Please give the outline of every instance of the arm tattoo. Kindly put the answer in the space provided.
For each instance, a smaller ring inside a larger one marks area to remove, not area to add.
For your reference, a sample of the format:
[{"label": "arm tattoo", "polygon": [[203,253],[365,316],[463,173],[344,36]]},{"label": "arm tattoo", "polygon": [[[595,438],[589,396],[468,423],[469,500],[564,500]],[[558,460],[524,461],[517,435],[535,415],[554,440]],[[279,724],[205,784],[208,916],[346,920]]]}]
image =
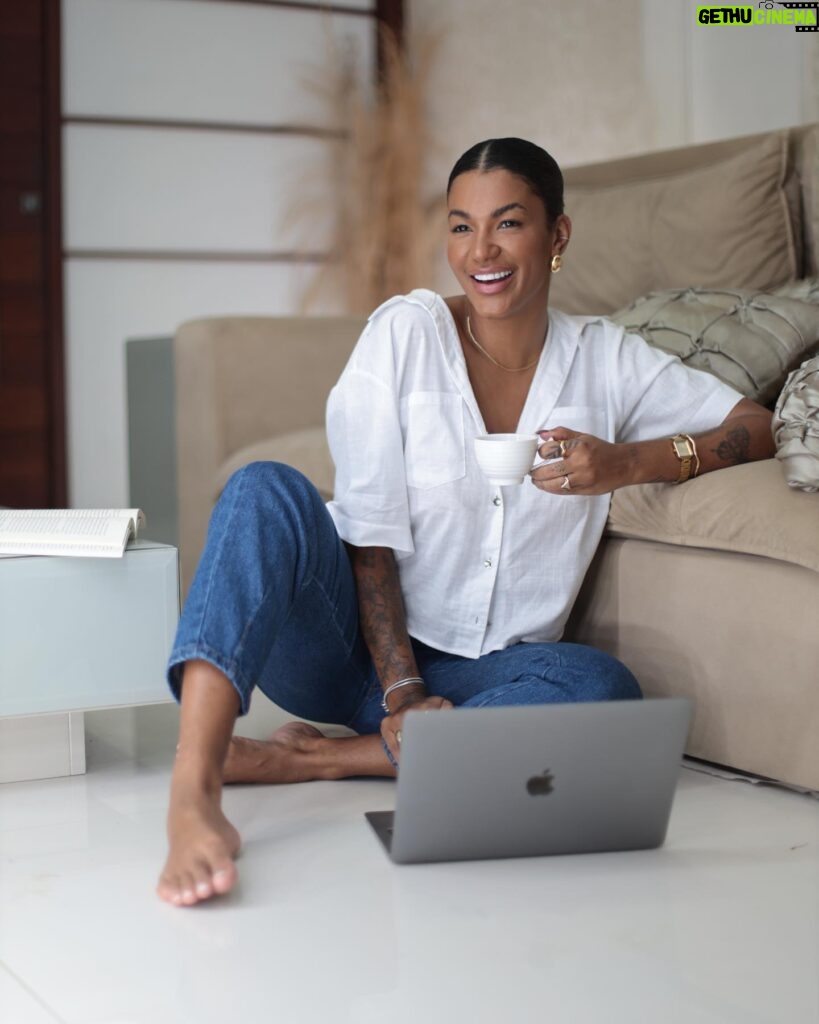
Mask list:
[{"label": "arm tattoo", "polygon": [[361,631],[372,656],[378,676],[383,680],[392,680],[418,674],[412,649],[406,629],[405,611],[393,552],[388,549],[365,548],[355,549],[350,548],[358,597]]},{"label": "arm tattoo", "polygon": [[[623,443],[622,447],[625,451],[629,462],[632,466],[639,466],[641,457],[642,447],[640,443]],[[661,474],[651,479],[642,481],[646,483],[661,483],[666,482],[666,478]],[[618,484],[618,487],[624,485]]]},{"label": "arm tattoo", "polygon": [[750,461],[750,433],[745,426],[739,425],[727,431],[726,435],[714,450],[720,460],[734,464],[740,464]]}]

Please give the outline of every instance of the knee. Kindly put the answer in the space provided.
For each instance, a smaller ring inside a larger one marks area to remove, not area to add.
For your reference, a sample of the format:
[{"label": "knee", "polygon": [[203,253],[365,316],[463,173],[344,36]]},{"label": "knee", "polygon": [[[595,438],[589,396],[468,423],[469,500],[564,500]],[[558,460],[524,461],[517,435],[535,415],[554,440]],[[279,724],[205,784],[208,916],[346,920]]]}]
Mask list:
[{"label": "knee", "polygon": [[609,701],[642,699],[642,693],[639,685],[633,674],[624,664],[614,657],[595,648],[566,644],[566,648],[572,648],[572,655],[578,659],[576,666],[580,673],[579,688],[583,695],[583,699],[589,701]]},{"label": "knee", "polygon": [[606,662],[608,667],[602,683],[604,694],[600,699],[605,700],[637,700],[642,699],[642,691],[636,678],[633,674],[623,663],[609,655],[605,655]]},{"label": "knee", "polygon": [[305,475],[295,468],[283,463],[271,461],[254,461],[235,471],[228,480],[222,492],[222,496],[226,497],[241,489],[244,500],[256,501],[265,504],[271,496],[312,506],[317,501],[323,505],[321,497],[313,484]]},{"label": "knee", "polygon": [[299,485],[302,480],[309,484],[307,478],[299,471],[293,467],[279,462],[258,460],[244,465],[232,474],[225,485],[223,493],[238,487],[265,488],[288,488]]},{"label": "knee", "polygon": [[232,474],[219,497],[214,515],[218,520],[227,515],[233,523],[240,522],[270,539],[276,531],[285,531],[289,536],[309,534],[326,514],[324,501],[314,485],[297,469],[283,463],[258,461],[248,464]]}]

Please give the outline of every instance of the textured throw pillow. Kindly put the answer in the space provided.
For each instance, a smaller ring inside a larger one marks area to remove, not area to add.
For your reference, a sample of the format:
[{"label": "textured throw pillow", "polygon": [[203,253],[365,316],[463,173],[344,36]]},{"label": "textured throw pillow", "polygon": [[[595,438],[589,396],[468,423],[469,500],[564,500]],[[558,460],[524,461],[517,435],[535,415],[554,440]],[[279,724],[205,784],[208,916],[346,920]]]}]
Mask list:
[{"label": "textured throw pillow", "polygon": [[788,373],[819,346],[819,305],[766,293],[739,289],[710,289],[686,288],[648,294],[612,316],[612,320],[644,338],[652,345],[677,356],[688,365],[712,373],[744,395],[764,404],[774,401]]},{"label": "textured throw pillow", "polygon": [[789,376],[776,404],[772,427],[777,450],[776,457],[782,464],[789,487],[811,492],[819,491],[819,356],[805,362]]},{"label": "textured throw pillow", "polygon": [[756,141],[738,153],[705,166],[618,185],[601,187],[573,187],[568,170],[565,207],[574,227],[563,271],[552,280],[551,300],[556,307],[575,314],[609,314],[637,295],[686,283],[695,286],[725,286],[768,290],[801,274],[797,241],[786,197],[790,168],[786,133],[776,133]]}]

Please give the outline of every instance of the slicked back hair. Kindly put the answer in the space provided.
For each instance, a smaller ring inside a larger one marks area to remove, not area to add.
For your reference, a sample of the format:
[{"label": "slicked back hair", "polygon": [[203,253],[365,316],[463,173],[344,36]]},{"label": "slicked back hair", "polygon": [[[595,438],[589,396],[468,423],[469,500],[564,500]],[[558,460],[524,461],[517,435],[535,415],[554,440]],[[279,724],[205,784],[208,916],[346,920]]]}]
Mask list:
[{"label": "slicked back hair", "polygon": [[450,174],[447,187],[448,195],[456,178],[462,174],[471,171],[485,172],[498,169],[507,171],[525,180],[532,190],[544,203],[548,222],[551,226],[564,209],[563,192],[563,176],[557,163],[549,153],[535,144],[526,140],[512,137],[486,140],[473,146],[458,159]]}]

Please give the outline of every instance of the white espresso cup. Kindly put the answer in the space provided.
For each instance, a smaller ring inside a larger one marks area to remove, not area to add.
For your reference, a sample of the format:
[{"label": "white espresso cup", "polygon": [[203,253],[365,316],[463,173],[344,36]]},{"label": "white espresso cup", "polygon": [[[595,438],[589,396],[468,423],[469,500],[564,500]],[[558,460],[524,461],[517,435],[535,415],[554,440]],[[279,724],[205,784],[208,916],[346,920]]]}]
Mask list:
[{"label": "white espresso cup", "polygon": [[538,435],[497,433],[479,436],[474,439],[474,449],[479,466],[491,483],[498,485],[520,485],[533,465],[541,439]]}]

